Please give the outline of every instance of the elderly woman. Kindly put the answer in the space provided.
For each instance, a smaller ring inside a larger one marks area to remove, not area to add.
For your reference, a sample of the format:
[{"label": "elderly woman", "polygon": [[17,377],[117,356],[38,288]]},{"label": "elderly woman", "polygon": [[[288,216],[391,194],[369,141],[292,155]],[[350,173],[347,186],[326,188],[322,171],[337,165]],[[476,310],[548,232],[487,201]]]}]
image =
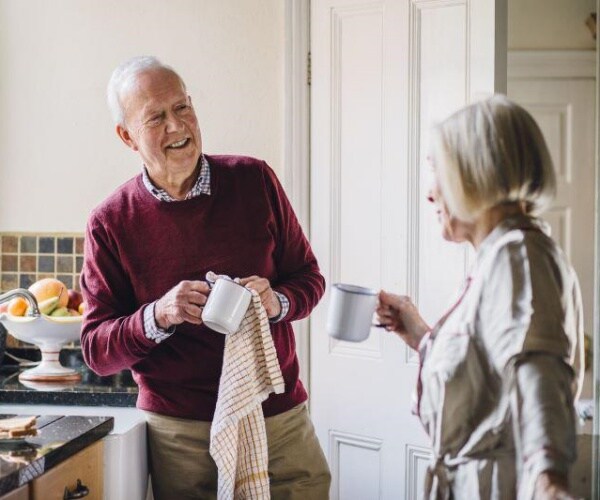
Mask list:
[{"label": "elderly woman", "polygon": [[425,489],[427,498],[486,499],[572,498],[567,491],[568,468],[575,458],[575,418],[573,404],[581,385],[583,352],[582,307],[577,277],[562,251],[548,235],[545,224],[536,217],[548,208],[555,191],[554,170],[545,141],[535,121],[526,111],[503,96],[495,96],[462,109],[435,128],[431,158],[435,180],[428,198],[435,205],[445,240],[471,243],[478,253],[473,269],[453,305],[433,327],[428,327],[409,298],[381,291],[378,315],[381,322],[420,354],[420,372],[417,388],[417,413],[430,437],[433,449],[433,460],[427,472]]}]

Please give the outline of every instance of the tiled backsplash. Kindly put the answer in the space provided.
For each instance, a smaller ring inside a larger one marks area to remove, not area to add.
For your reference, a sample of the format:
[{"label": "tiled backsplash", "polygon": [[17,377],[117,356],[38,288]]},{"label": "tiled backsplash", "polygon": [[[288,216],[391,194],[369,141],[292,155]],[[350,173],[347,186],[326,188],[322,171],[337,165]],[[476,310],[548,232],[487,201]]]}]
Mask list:
[{"label": "tiled backsplash", "polygon": [[84,239],[82,234],[44,234],[22,233],[0,233],[0,291],[4,292],[17,288],[28,288],[31,284],[40,279],[50,277],[56,278],[63,282],[67,288],[73,288],[79,290],[79,278],[83,261],[83,243]]},{"label": "tiled backsplash", "polygon": [[[83,261],[83,243],[84,239],[82,234],[18,233],[0,233],[0,293],[17,288],[28,288],[31,284],[40,279],[50,277],[56,278],[63,282],[67,287],[79,290],[79,278]],[[28,345],[8,335],[7,340],[7,347],[23,347]]]}]

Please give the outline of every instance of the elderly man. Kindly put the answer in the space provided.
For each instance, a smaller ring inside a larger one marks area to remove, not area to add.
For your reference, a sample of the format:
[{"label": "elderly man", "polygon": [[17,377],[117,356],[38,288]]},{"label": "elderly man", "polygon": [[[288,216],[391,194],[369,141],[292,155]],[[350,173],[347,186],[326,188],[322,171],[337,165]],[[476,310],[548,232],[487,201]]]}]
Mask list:
[{"label": "elderly man", "polygon": [[250,157],[204,155],[197,117],[183,81],[175,71],[152,57],[137,57],[116,68],[108,85],[108,99],[120,139],[142,157],[142,172],[118,188],[91,213],[86,230],[85,262],[80,283],[87,305],[81,340],[85,360],[94,371],[105,376],[130,367],[139,386],[138,407],[146,412],[149,428],[149,457],[155,499],[216,498],[217,469],[208,451],[210,426],[214,414],[223,359],[224,337],[202,324],[200,313],[210,291],[204,278],[208,270],[241,278],[241,283],[258,292],[270,320],[271,332],[285,383],[285,393],[271,395],[263,404],[268,442],[270,487],[272,498],[317,499],[328,497],[330,474],[306,410],[307,394],[300,380],[291,321],[307,317],[324,293],[324,281],[308,242],[273,171],[262,161]]}]

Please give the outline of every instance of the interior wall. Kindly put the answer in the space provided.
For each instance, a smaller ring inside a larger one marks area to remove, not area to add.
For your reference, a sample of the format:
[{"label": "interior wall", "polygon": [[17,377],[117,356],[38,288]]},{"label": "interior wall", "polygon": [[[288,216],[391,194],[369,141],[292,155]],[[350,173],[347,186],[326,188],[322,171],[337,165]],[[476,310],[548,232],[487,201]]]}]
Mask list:
[{"label": "interior wall", "polygon": [[140,171],[140,160],[117,139],[105,102],[105,87],[113,68],[129,57],[144,54],[155,55],[178,71],[186,82],[200,120],[205,151],[209,153],[240,153],[264,158],[277,172],[282,172],[283,147],[284,41],[284,2],[277,0],[69,0],[0,0],[0,110],[4,118],[0,123],[0,231],[39,231],[82,232],[89,211],[116,187]]},{"label": "interior wall", "polygon": [[596,11],[596,0],[508,0],[508,50],[566,49],[594,49],[596,44],[585,22],[590,13]]}]

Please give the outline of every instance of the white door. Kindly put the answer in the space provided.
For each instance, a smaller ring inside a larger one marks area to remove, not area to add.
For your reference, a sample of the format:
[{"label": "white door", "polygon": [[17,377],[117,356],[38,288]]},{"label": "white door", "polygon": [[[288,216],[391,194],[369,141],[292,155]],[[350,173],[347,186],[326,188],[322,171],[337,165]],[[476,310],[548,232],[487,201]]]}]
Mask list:
[{"label": "white door", "polygon": [[585,323],[586,332],[591,333],[593,328],[594,262],[594,211],[596,179],[594,166],[595,144],[595,62],[587,56],[582,62],[577,59],[582,53],[577,52],[573,55],[557,52],[542,53],[539,57],[530,52],[514,55],[515,64],[521,66],[525,61],[531,64],[526,73],[522,67],[514,70],[515,76],[509,79],[508,95],[531,113],[540,126],[548,144],[557,174],[557,197],[546,218],[552,227],[552,233],[572,262],[579,276],[584,303]]},{"label": "white door", "polygon": [[[478,96],[505,89],[505,40],[495,39],[493,33],[505,33],[506,7],[504,0],[312,0],[311,9],[312,88],[311,95],[311,241],[329,285],[339,281],[411,294],[430,323],[440,316],[464,276],[467,258],[465,247],[443,243],[436,218],[425,199],[430,172],[421,166],[426,155],[428,135],[431,124]],[[325,329],[329,294],[311,316],[311,414],[332,470],[332,500],[411,499],[420,497],[428,453],[427,439],[410,406],[419,362],[393,334],[373,329],[367,342],[354,344],[329,339]]]}]

